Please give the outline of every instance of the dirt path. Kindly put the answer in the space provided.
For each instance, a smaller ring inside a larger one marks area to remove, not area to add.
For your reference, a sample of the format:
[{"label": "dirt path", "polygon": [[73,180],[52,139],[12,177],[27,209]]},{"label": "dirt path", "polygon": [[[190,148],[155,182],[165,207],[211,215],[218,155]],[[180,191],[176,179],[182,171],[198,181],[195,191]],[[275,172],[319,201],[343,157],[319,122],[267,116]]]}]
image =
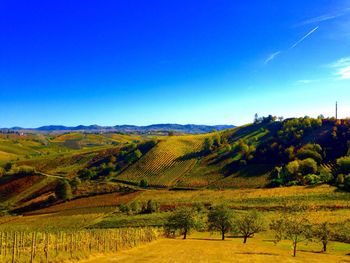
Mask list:
[{"label": "dirt path", "polygon": [[193,238],[188,240],[174,239],[162,239],[146,245],[117,253],[113,255],[96,257],[84,262],[85,263],[109,263],[116,262],[120,263],[157,262],[171,263],[180,262],[198,263],[205,262],[265,262],[306,262],[310,263],[327,262],[350,262],[350,256],[346,256],[346,251],[342,253],[330,251],[330,254],[325,254],[313,252],[303,252],[299,251],[296,258],[291,257],[291,251],[286,243],[276,246],[271,241],[263,240],[249,240],[247,244],[242,244],[240,240],[235,240],[229,239],[224,241],[209,239],[197,239]]}]

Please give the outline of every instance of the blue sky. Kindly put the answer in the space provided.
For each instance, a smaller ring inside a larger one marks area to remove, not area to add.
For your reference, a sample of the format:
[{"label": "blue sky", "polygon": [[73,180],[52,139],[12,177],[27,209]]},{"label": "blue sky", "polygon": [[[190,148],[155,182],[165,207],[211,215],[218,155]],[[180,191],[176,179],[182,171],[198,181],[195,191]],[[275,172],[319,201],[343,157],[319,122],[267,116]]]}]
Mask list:
[{"label": "blue sky", "polygon": [[255,113],[262,115],[272,114],[286,117],[323,114],[328,117],[334,114],[334,102],[339,101],[339,117],[350,116],[350,1],[279,1],[271,0],[233,1],[229,0],[207,1],[155,1],[90,1],[86,0],[34,1],[17,1],[3,0],[0,4],[0,127],[34,127],[50,124],[61,124],[65,125],[92,124],[106,125],[127,124],[145,125],[155,123],[234,124],[238,125],[251,122]]}]

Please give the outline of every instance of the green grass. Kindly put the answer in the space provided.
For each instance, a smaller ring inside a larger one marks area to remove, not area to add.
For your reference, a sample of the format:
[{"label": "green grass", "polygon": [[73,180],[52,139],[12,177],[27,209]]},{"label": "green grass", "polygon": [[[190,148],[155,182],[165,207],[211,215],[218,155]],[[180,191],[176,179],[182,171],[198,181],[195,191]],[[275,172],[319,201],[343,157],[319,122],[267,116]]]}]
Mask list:
[{"label": "green grass", "polygon": [[170,213],[162,213],[143,214],[137,215],[128,215],[121,213],[116,213],[108,216],[104,218],[99,222],[91,226],[91,228],[111,228],[130,227],[153,226],[160,226],[164,225],[169,214]]}]

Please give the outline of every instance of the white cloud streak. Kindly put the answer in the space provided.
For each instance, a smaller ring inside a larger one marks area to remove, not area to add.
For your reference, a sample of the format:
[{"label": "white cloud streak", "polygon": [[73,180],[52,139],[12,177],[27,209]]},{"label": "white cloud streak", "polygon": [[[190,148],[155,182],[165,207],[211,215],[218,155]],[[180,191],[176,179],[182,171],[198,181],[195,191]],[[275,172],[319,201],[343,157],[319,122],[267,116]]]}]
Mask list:
[{"label": "white cloud streak", "polygon": [[336,75],[338,80],[343,80],[350,79],[350,57],[344,57],[331,64],[330,67],[334,68],[336,70],[335,75]]},{"label": "white cloud streak", "polygon": [[292,49],[294,48],[302,42],[308,37],[316,31],[319,27],[318,25],[317,27],[316,27],[309,32],[295,43],[291,46],[291,50]]},{"label": "white cloud streak", "polygon": [[276,51],[278,52],[273,53],[268,56],[264,62],[266,64],[270,62],[274,59],[277,57],[275,56],[277,56],[282,52],[280,51]]},{"label": "white cloud streak", "polygon": [[322,15],[317,17],[311,18],[300,23],[296,26],[308,25],[309,24],[320,23],[326,21],[335,19],[346,15],[350,14],[350,8],[345,8],[345,9],[340,11],[331,13],[325,14]]},{"label": "white cloud streak", "polygon": [[314,82],[315,82],[315,80],[305,79],[301,80],[298,80],[297,83],[300,84],[308,84]]}]

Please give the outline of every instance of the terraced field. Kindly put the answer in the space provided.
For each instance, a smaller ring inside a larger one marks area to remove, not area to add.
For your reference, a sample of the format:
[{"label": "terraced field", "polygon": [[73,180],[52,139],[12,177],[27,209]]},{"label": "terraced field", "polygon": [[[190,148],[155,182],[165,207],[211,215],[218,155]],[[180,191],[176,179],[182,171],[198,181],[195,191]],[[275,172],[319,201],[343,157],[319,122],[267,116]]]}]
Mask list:
[{"label": "terraced field", "polygon": [[169,137],[161,141],[151,150],[136,163],[127,169],[127,170],[117,177],[116,179],[137,183],[142,179],[146,179],[149,184],[154,186],[165,187],[173,186],[196,165],[197,159],[195,158],[188,158],[185,156],[199,151],[203,148],[204,139],[209,136],[208,133],[207,135],[183,136]]}]

